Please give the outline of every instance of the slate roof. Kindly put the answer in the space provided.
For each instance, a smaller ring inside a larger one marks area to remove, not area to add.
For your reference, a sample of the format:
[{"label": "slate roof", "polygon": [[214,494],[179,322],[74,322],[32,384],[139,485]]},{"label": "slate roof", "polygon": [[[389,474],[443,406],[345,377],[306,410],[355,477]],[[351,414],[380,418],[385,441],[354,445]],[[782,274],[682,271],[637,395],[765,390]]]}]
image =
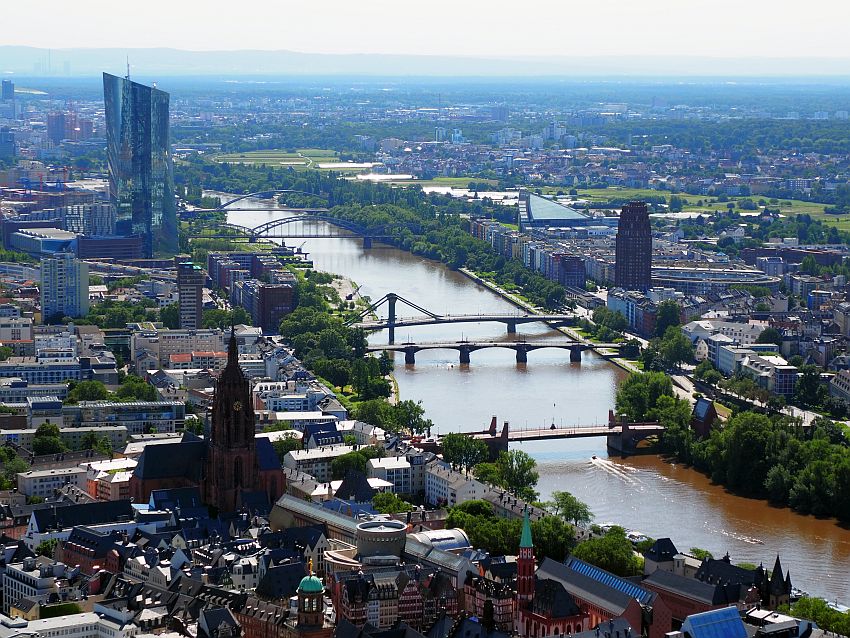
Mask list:
[{"label": "slate roof", "polygon": [[425,638],[424,635],[402,622],[398,622],[393,626],[383,630],[376,627],[367,622],[361,629],[344,618],[338,621],[334,634],[334,638]]},{"label": "slate roof", "polygon": [[339,499],[361,503],[371,502],[376,492],[369,484],[367,478],[364,473],[353,470],[349,470],[346,474],[340,486],[336,492],[335,497]]},{"label": "slate roof", "polygon": [[719,605],[733,604],[740,600],[741,588],[740,584],[710,584],[691,578],[679,575],[659,569],[643,580],[644,584],[673,593],[686,598],[714,606]]},{"label": "slate roof", "polygon": [[531,604],[533,613],[550,618],[567,618],[575,616],[581,613],[574,599],[566,590],[561,582],[550,579],[543,579],[536,577],[535,581],[534,596]]},{"label": "slate roof", "polygon": [[728,559],[705,559],[695,573],[695,578],[700,581],[715,584],[736,584],[751,585],[756,583],[756,575],[755,570],[749,570],[733,565]]},{"label": "slate roof", "polygon": [[64,529],[84,525],[93,525],[114,522],[134,520],[134,512],[130,499],[87,503],[58,508],[42,509],[33,512],[34,523],[37,531],[42,532],[50,528],[57,529]]},{"label": "slate roof", "polygon": [[259,583],[256,589],[257,596],[262,599],[288,599],[296,594],[299,584],[306,574],[305,564],[301,561],[293,561],[288,563],[283,563],[269,568]]},{"label": "slate roof", "polygon": [[661,538],[656,540],[649,550],[644,553],[644,557],[649,560],[659,563],[672,561],[675,555],[679,553],[677,549],[670,538]]},{"label": "slate roof", "polygon": [[281,462],[277,454],[269,437],[263,436],[259,436],[255,438],[256,450],[256,455],[260,471],[277,470],[281,470]]},{"label": "slate roof", "polygon": [[[142,480],[183,477],[198,482],[202,481],[203,475],[204,460],[206,455],[206,442],[199,440],[184,440],[178,442],[146,446],[142,453],[134,470],[133,475]],[[181,462],[174,462],[177,458]]]},{"label": "slate roof", "polygon": [[620,615],[626,610],[632,599],[636,599],[642,605],[651,604],[657,595],[627,580],[570,556],[564,564],[546,557],[537,571],[537,577],[548,578],[561,582],[570,594],[606,610],[612,615]]},{"label": "slate roof", "polygon": [[632,629],[628,621],[624,618],[615,618],[602,623],[598,623],[597,627],[573,634],[573,638],[615,638],[619,636],[623,638],[632,638]]},{"label": "slate roof", "polygon": [[149,502],[154,510],[172,510],[178,508],[196,508],[203,505],[203,501],[198,487],[185,487],[179,488],[152,490],[150,494],[150,498]]}]

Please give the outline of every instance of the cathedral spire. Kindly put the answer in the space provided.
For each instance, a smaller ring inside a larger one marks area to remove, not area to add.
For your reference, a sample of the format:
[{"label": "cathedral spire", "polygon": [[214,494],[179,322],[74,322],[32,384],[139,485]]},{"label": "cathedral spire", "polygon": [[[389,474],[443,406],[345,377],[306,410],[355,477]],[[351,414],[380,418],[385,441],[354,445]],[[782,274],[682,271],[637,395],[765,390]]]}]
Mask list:
[{"label": "cathedral spire", "polygon": [[235,334],[235,325],[231,325],[231,332],[228,347],[228,366],[233,365],[238,365],[238,349]]}]

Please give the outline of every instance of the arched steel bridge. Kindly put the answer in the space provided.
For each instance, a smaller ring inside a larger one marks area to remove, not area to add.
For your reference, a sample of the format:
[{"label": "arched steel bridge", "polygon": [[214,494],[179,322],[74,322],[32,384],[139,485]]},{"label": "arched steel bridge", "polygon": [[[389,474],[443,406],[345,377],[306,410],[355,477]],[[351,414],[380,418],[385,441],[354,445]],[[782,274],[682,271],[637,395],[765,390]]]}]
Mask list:
[{"label": "arched steel bridge", "polygon": [[[214,208],[208,209],[195,209],[196,211],[201,212],[224,211],[234,204],[249,198],[269,199],[275,195],[290,193],[294,193],[299,194],[322,198],[327,202],[329,198],[325,195],[292,189],[273,189],[245,194],[237,196],[225,202]],[[328,210],[325,208],[321,209],[292,209],[295,210]]]},{"label": "arched steel bridge", "polygon": [[[373,241],[388,241],[390,237],[383,228],[368,229],[356,223],[319,213],[304,212],[293,216],[269,221],[255,227],[251,227],[235,224],[227,223],[220,226],[222,230],[236,231],[228,233],[191,235],[192,238],[216,239],[237,239],[241,237],[247,238],[250,243],[256,243],[257,239],[286,238],[314,238],[363,236],[364,248],[370,248]],[[302,222],[324,222],[345,232],[325,232],[300,230],[286,231],[281,229],[289,225]]]},{"label": "arched steel bridge", "polygon": [[[401,327],[440,324],[498,322],[506,324],[508,334],[515,334],[518,324],[542,322],[552,324],[565,324],[575,321],[575,315],[559,314],[546,314],[548,315],[492,313],[473,315],[439,315],[420,306],[392,292],[371,304],[349,323],[365,330],[377,330],[388,329],[388,344],[395,344],[395,329]],[[399,302],[421,313],[419,317],[399,318],[396,313],[396,305]],[[365,319],[384,305],[388,306],[387,319]]]}]

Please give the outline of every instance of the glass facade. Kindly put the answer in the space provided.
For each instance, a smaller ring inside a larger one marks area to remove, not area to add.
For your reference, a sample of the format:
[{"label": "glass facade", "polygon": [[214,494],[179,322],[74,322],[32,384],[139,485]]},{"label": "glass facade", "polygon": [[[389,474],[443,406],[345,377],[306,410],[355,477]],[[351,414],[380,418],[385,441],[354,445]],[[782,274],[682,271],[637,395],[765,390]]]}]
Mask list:
[{"label": "glass facade", "polygon": [[134,82],[129,79],[103,73],[110,193],[115,212],[115,232],[120,236],[142,236],[145,257],[174,254],[177,250],[177,227],[172,165],[169,141],[169,93]]}]

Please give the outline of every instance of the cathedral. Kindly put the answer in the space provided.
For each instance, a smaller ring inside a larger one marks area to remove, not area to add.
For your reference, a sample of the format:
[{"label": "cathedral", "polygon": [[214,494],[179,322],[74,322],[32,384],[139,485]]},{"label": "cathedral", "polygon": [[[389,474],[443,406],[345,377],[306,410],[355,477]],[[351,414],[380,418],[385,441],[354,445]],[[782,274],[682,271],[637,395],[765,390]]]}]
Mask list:
[{"label": "cathedral", "polygon": [[215,506],[220,512],[233,512],[240,506],[242,493],[258,491],[260,487],[255,438],[255,422],[250,383],[238,363],[238,351],[235,335],[232,331],[228,347],[228,361],[219,378],[214,395],[209,442],[207,452],[202,493],[207,504]]},{"label": "cathedral", "polygon": [[258,508],[261,501],[269,508],[285,490],[285,479],[280,462],[269,439],[265,437],[255,438],[255,420],[250,382],[239,365],[236,338],[232,330],[228,347],[228,361],[219,378],[214,396],[209,436],[206,441],[187,433],[180,442],[147,446],[141,456],[130,481],[130,493],[135,501],[141,503],[148,502],[152,490],[198,487],[205,503],[223,514],[235,512],[245,507]]}]

